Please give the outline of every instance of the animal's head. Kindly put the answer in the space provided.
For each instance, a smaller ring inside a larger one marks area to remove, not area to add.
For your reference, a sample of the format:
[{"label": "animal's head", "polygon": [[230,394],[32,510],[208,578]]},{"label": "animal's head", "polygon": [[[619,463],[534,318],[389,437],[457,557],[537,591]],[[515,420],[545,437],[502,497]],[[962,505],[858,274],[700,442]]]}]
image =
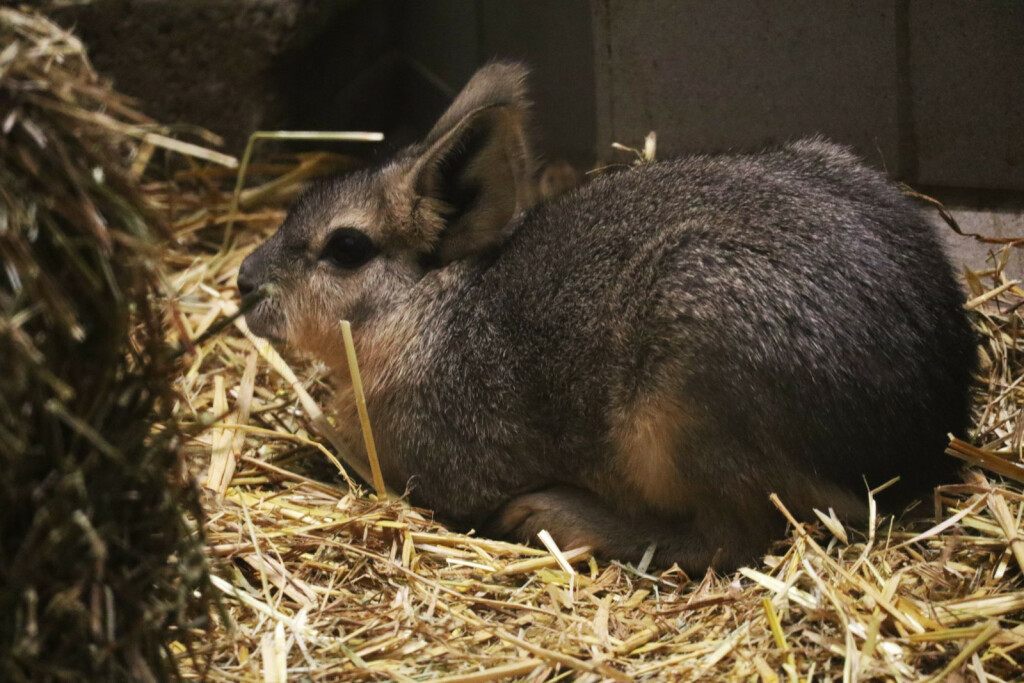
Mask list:
[{"label": "animal's head", "polygon": [[421,143],[408,147],[383,165],[316,184],[297,202],[276,234],[246,258],[238,274],[238,287],[243,296],[270,283],[272,293],[245,317],[253,333],[315,352],[343,318],[357,325],[387,313],[410,287],[430,271],[495,249],[507,235],[514,217],[532,203],[532,162],[526,137],[525,69],[519,65],[494,63],[479,70]]}]

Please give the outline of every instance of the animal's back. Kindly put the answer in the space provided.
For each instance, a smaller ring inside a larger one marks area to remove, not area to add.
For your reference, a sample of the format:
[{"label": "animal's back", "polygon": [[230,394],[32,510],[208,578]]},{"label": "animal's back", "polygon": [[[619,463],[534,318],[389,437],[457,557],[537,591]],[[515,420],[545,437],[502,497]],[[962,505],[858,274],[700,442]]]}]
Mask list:
[{"label": "animal's back", "polygon": [[[654,564],[693,571],[736,565],[760,553],[785,524],[767,499],[775,491],[797,516],[812,519],[811,507],[832,508],[852,522],[866,509],[862,475],[874,486],[897,474],[906,479],[940,477],[954,461],[941,455],[946,433],[964,429],[974,350],[959,291],[932,230],[895,188],[840,148],[813,139],[761,154],[687,158],[600,176],[584,188],[533,209],[524,68],[493,63],[476,74],[424,139],[373,170],[335,179],[300,200],[278,232],[245,260],[238,279],[241,293],[273,283],[273,293],[245,316],[254,331],[317,354],[333,367],[342,388],[349,374],[337,319],[351,320],[385,477],[443,518],[508,538],[530,541],[544,528],[563,549],[588,545],[599,555],[637,561],[654,545]],[[350,443],[359,444],[358,420],[339,421]]]},{"label": "animal's back", "polygon": [[[803,141],[771,153],[692,158],[649,165],[598,178],[588,186],[527,216],[505,252],[480,282],[492,286],[503,335],[526,335],[532,341],[516,383],[531,387],[545,408],[546,430],[562,432],[566,443],[584,444],[596,420],[613,435],[604,458],[625,447],[646,451],[646,467],[658,470],[667,456],[650,452],[670,449],[680,477],[626,471],[609,488],[648,477],[620,494],[671,499],[671,488],[704,487],[703,495],[734,496],[746,483],[755,491],[805,487],[804,474],[863,492],[862,477],[875,486],[898,474],[911,485],[934,481],[952,471],[953,461],[941,455],[947,432],[965,430],[973,341],[960,309],[962,298],[933,229],[912,204],[878,173],[862,166],[842,148],[819,141]],[[565,454],[574,470],[582,456]]]}]

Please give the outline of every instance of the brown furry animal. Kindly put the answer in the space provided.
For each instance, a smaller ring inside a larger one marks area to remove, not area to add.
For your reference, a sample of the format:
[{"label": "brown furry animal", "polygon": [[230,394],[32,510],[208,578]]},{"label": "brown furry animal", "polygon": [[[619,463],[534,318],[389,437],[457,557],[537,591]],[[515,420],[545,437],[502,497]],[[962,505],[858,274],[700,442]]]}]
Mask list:
[{"label": "brown furry animal", "polygon": [[[247,316],[252,331],[317,354],[335,368],[342,393],[348,376],[338,320],[351,319],[386,478],[451,523],[527,541],[544,528],[565,548],[587,543],[604,556],[636,561],[654,543],[656,563],[700,572],[712,563],[724,569],[758,556],[785,526],[767,498],[774,491],[802,518],[829,506],[852,522],[865,518],[865,487],[902,474],[907,491],[932,483],[953,468],[943,453],[947,432],[963,434],[968,420],[968,385],[976,354],[958,288],[932,227],[898,190],[839,146],[814,138],[756,154],[687,157],[604,175],[551,201],[533,207],[533,163],[526,135],[525,71],[517,65],[491,64],[477,73],[426,138],[378,167],[320,183],[299,200],[276,235],[247,258],[238,277],[243,294],[271,282],[278,292]],[[357,420],[345,421],[358,445]]]}]

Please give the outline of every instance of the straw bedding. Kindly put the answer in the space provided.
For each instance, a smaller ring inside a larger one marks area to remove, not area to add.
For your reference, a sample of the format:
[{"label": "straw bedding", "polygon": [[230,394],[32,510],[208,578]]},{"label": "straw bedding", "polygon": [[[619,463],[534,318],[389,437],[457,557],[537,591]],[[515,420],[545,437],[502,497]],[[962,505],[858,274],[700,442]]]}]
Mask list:
[{"label": "straw bedding", "polygon": [[[975,391],[976,445],[954,442],[949,453],[981,467],[936,492],[924,524],[877,517],[868,529],[845,528],[825,510],[815,528],[798,527],[760,564],[731,575],[687,577],[676,570],[657,574],[580,554],[529,548],[451,532],[432,522],[429,513],[349,489],[328,456],[336,451],[318,408],[330,398],[322,368],[297,358],[287,365],[236,329],[197,348],[182,385],[181,420],[214,420],[213,430],[190,445],[191,456],[208,488],[206,531],[234,631],[222,623],[192,666],[215,680],[509,680],[789,680],[924,679],[1013,680],[1024,662],[1024,583],[1024,542],[1019,539],[1024,502],[1020,492],[1024,394],[1024,293],[1003,270],[1010,245],[994,245],[991,263],[967,277],[973,322],[983,337],[983,373]],[[235,308],[234,274],[246,254],[271,233],[284,215],[281,201],[246,204],[234,225],[235,248],[221,249],[230,203],[225,195],[184,192],[175,202],[194,201],[177,226],[180,246],[168,256],[185,330],[196,336]],[[280,160],[254,182],[251,197],[283,173],[329,160],[322,155]]]},{"label": "straw bedding", "polygon": [[[1023,242],[994,245],[992,261],[966,277],[972,319],[983,339],[984,366],[975,391],[976,430],[971,443],[953,442],[948,453],[974,465],[962,482],[951,482],[928,501],[929,522],[906,522],[878,516],[866,529],[846,528],[825,510],[814,527],[796,525],[762,562],[729,576],[686,576],[677,570],[657,573],[551,547],[538,549],[448,532],[425,512],[348,485],[346,455],[333,444],[331,423],[320,411],[330,396],[322,368],[304,359],[280,359],[273,350],[247,336],[236,314],[235,272],[246,254],[273,231],[298,187],[310,176],[351,166],[349,158],[319,152],[253,163],[236,213],[231,210],[234,172],[210,163],[227,159],[185,148],[192,155],[159,166],[175,172],[141,186],[142,203],[170,225],[162,288],[150,299],[167,310],[164,343],[182,351],[167,422],[192,435],[182,446],[202,490],[202,527],[221,606],[210,628],[178,622],[169,645],[185,677],[217,681],[354,680],[765,680],[1016,680],[1024,663],[1024,542],[1021,538],[1024,470],[1024,292],[1003,268],[1006,253]],[[135,171],[154,170],[145,146],[135,156]]]}]

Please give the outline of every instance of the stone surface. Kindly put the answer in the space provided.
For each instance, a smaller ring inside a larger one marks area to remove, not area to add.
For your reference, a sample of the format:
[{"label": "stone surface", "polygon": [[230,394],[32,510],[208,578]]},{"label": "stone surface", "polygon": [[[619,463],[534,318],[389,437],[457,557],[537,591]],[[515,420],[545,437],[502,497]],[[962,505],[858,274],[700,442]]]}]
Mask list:
[{"label": "stone surface", "polygon": [[953,3],[942,0],[909,0],[910,81],[918,181],[925,184],[985,188],[1005,188],[1024,189],[1024,3],[1017,0],[977,0],[971,3]]},{"label": "stone surface", "polygon": [[[964,233],[1000,239],[1024,239],[1024,197],[1000,193],[939,189],[930,193],[943,202]],[[986,258],[993,252],[1000,250],[1001,245],[982,242],[970,237],[957,235],[941,218],[934,220],[944,238],[950,255],[960,267],[981,270],[986,269]],[[1013,249],[1006,271],[1011,278],[1024,279],[1024,249]]]},{"label": "stone surface", "polygon": [[899,132],[896,90],[895,12],[892,0],[867,0],[856,3],[822,3],[815,0],[782,0],[770,3],[748,0],[721,3],[687,0],[593,0],[598,91],[598,150],[615,141],[638,147],[649,130],[657,130],[661,155],[762,146],[817,132],[852,145],[873,164],[891,169],[897,165]]},{"label": "stone surface", "polygon": [[476,68],[493,58],[519,59],[530,65],[540,152],[587,166],[596,153],[602,160],[627,160],[609,147],[615,141],[638,147],[650,129],[659,133],[659,155],[758,147],[817,132],[850,144],[870,163],[917,186],[1024,189],[1024,1],[978,0],[970,4],[931,0],[868,0],[840,3],[800,0],[710,2],[700,0],[189,0],[98,0],[61,10],[59,17],[82,34],[98,67],[159,120],[202,125],[227,137],[227,150],[238,154],[254,129],[382,130],[394,146],[420,137]]}]

